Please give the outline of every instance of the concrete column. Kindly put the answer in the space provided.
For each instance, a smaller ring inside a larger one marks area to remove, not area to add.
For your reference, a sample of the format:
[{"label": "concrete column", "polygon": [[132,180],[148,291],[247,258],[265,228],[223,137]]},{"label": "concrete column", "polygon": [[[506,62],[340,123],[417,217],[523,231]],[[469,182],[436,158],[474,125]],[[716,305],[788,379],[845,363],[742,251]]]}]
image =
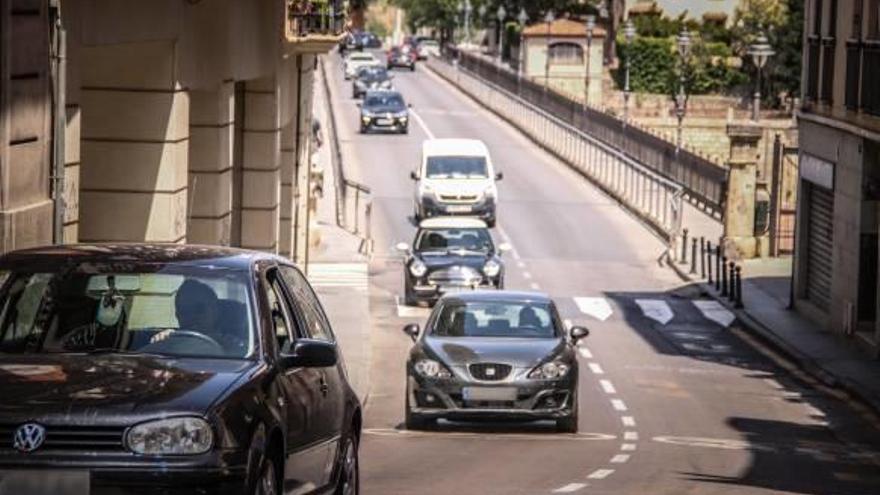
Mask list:
[{"label": "concrete column", "polygon": [[724,217],[724,245],[729,257],[752,258],[757,255],[757,244],[754,233],[756,179],[759,144],[762,133],[760,126],[748,124],[732,124],[727,126],[727,133],[730,139],[730,157],[728,161],[729,171]]},{"label": "concrete column", "polygon": [[279,254],[286,257],[291,257],[293,252],[293,229],[294,225],[292,220],[295,214],[295,206],[294,187],[296,164],[296,131],[295,122],[291,121],[281,129],[281,181],[280,241]]},{"label": "concrete column", "polygon": [[186,242],[189,121],[189,94],[177,83],[175,43],[169,41],[92,46],[83,46],[81,52],[82,89],[81,98],[82,115],[80,221],[80,240],[86,242],[115,241]]},{"label": "concrete column", "polygon": [[299,64],[299,81],[302,89],[299,93],[299,100],[297,104],[298,113],[294,118],[298,125],[298,131],[299,153],[297,157],[294,203],[295,213],[294,217],[296,229],[294,233],[296,237],[294,259],[298,263],[303,264],[308,261],[308,250],[311,243],[310,235],[310,224],[314,223],[308,208],[308,201],[311,163],[312,165],[311,125],[313,102],[312,90],[315,77],[314,67],[315,63],[315,55],[302,55]]},{"label": "concrete column", "polygon": [[217,245],[230,245],[232,211],[234,116],[234,81],[224,81],[217,89],[192,91],[190,97],[189,191],[191,207],[188,222],[188,242]]},{"label": "concrete column", "polygon": [[276,78],[272,76],[246,82],[245,89],[242,172],[242,220],[241,247],[277,253],[279,248],[280,204],[281,180],[279,91]]}]

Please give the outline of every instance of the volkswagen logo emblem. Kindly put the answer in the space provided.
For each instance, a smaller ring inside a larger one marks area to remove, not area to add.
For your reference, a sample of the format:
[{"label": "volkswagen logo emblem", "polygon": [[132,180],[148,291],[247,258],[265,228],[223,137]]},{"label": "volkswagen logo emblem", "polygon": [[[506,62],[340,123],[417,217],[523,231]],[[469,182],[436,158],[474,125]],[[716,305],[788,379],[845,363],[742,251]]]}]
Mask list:
[{"label": "volkswagen logo emblem", "polygon": [[41,425],[34,423],[28,423],[22,425],[15,430],[13,441],[13,447],[20,452],[25,453],[29,453],[34,451],[41,447],[45,440],[46,436],[46,429]]}]

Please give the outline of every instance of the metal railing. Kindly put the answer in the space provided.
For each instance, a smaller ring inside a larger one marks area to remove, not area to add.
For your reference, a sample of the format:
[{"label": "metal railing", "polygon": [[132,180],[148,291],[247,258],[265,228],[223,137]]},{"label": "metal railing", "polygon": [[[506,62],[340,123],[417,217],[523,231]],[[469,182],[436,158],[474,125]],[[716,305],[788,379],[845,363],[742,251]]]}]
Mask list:
[{"label": "metal railing", "polygon": [[287,36],[294,38],[303,38],[314,35],[337,36],[343,34],[345,22],[345,9],[344,2],[340,0],[326,0],[322,1],[310,0],[288,0],[287,5],[288,18],[287,27]]},{"label": "metal railing", "polygon": [[428,67],[519,129],[530,138],[556,155],[634,213],[669,243],[673,243],[681,225],[683,188],[678,184],[634,160],[619,149],[594,137],[568,122],[558,114],[535,105],[509,90],[480,77],[465,67],[452,65],[442,60],[432,59],[428,61]]},{"label": "metal railing", "polygon": [[610,114],[588,106],[542,84],[518,77],[516,73],[501,68],[497,65],[478,56],[450,47],[447,52],[447,58],[457,60],[458,65],[484,80],[547,112],[565,123],[626,155],[639,164],[683,186],[686,196],[699,207],[717,218],[721,218],[726,195],[727,169],[687,149],[676,150],[675,144]]},{"label": "metal railing", "polygon": [[[370,188],[364,185],[345,177],[343,156],[339,139],[336,115],[333,105],[329,80],[324,60],[320,57],[321,78],[323,82],[326,106],[329,123],[329,141],[331,148],[331,160],[333,168],[336,202],[336,222],[339,227],[345,229],[361,238],[360,252],[369,255],[373,253],[372,222],[372,193]],[[350,196],[349,191],[353,191],[353,202],[349,202]]]}]

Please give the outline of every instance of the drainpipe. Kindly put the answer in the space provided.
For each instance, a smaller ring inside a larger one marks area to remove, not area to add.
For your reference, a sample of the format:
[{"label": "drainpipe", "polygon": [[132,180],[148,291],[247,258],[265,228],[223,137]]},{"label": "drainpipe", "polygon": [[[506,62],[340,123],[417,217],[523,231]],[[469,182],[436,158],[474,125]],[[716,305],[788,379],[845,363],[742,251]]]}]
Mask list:
[{"label": "drainpipe", "polygon": [[50,0],[49,6],[52,25],[52,52],[51,67],[53,78],[53,138],[51,184],[53,207],[53,244],[62,244],[64,240],[65,199],[64,195],[66,112],[66,33],[62,25],[60,5],[59,0]]}]

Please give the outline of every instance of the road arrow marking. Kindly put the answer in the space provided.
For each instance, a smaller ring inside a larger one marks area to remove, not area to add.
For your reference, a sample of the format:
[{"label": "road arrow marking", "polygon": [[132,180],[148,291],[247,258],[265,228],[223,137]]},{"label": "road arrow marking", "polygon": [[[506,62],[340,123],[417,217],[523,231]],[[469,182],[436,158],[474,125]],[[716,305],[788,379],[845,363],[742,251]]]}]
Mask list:
[{"label": "road arrow marking", "polygon": [[654,320],[664,325],[670,322],[674,318],[674,314],[667,302],[662,300],[642,299],[636,299],[635,302],[639,306],[646,317]]},{"label": "road arrow marking", "polygon": [[580,311],[585,314],[589,315],[601,321],[607,320],[613,313],[613,311],[607,299],[599,297],[575,297],[574,300]]},{"label": "road arrow marking", "polygon": [[736,316],[717,301],[701,300],[696,300],[692,302],[696,308],[702,313],[704,317],[718,324],[724,328],[729,327],[735,320]]}]

